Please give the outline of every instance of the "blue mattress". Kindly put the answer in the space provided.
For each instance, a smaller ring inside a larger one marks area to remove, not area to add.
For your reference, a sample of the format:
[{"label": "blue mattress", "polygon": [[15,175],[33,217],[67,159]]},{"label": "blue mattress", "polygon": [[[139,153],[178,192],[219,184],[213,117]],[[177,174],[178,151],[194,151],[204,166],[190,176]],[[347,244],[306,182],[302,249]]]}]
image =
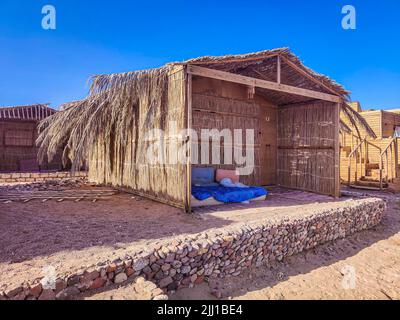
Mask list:
[{"label": "blue mattress", "polygon": [[192,186],[192,194],[196,199],[200,201],[205,200],[211,197],[218,201],[226,203],[239,203],[260,197],[261,196],[265,196],[268,194],[267,190],[261,187],[250,187],[244,188],[234,187],[212,186]]}]

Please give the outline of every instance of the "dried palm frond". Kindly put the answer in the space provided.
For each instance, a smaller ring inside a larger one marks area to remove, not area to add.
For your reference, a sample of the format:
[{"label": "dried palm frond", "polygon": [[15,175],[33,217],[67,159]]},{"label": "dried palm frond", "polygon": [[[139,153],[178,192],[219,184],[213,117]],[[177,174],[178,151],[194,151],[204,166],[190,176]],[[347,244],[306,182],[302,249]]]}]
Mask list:
[{"label": "dried palm frond", "polygon": [[[133,124],[140,104],[150,104],[150,110],[161,108],[162,98],[166,91],[167,81],[167,68],[154,69],[120,74],[102,75],[93,77],[89,95],[86,99],[66,106],[63,110],[41,122],[39,128],[40,134],[37,140],[39,147],[39,161],[43,162],[47,158],[50,162],[59,148],[64,146],[63,161],[64,165],[70,159],[72,163],[72,171],[79,170],[88,157],[91,148],[100,139],[112,147],[106,157],[112,157],[113,147],[118,146],[118,152],[123,153],[128,143],[128,132],[132,131]],[[147,115],[148,123],[143,125],[150,125],[151,120],[151,112]]]},{"label": "dried palm frond", "polygon": [[344,116],[346,117],[357,132],[358,136],[361,138],[360,128],[363,128],[365,131],[371,138],[376,139],[377,137],[375,133],[364,118],[357,112],[350,107],[347,103],[343,103],[341,107],[341,110]]},{"label": "dried palm frond", "polygon": [[340,121],[340,131],[348,134],[351,134],[352,132],[351,128],[347,126],[348,125],[341,120]]}]

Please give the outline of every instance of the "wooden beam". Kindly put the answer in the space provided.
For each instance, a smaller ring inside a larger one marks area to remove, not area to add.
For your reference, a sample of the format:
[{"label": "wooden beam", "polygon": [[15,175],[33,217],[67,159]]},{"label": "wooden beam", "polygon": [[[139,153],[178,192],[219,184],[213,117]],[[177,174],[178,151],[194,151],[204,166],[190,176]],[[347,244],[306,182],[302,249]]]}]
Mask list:
[{"label": "wooden beam", "polygon": [[231,82],[252,86],[287,93],[307,97],[313,98],[326,101],[338,103],[342,101],[342,97],[338,96],[324,93],[292,86],[281,84],[275,82],[264,80],[254,78],[231,73],[207,68],[196,66],[188,65],[188,73],[194,75],[210,78]]}]

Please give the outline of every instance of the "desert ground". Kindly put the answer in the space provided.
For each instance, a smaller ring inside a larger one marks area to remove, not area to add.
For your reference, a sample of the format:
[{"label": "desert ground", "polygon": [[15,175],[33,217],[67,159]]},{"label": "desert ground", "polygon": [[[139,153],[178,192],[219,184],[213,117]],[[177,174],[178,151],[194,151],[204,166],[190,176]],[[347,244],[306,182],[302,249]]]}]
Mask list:
[{"label": "desert ground", "polygon": [[[256,220],[268,214],[270,219],[281,219],[282,215],[292,216],[308,214],[315,208],[328,207],[333,203],[332,198],[301,192],[276,189],[271,192],[267,201],[250,205],[237,205],[197,209],[194,215],[187,215],[180,210],[129,194],[121,193],[99,202],[81,201],[45,202],[34,200],[26,203],[16,202],[0,204],[0,289],[42,276],[43,268],[50,265],[61,275],[117,258],[129,252],[138,251],[166,239],[214,230],[229,225]],[[388,209],[381,224],[374,228],[285,259],[271,267],[252,268],[238,277],[215,280],[192,288],[182,289],[170,294],[171,299],[400,299],[400,203],[396,196],[377,193],[372,196],[382,196],[388,203]],[[133,283],[122,287],[113,286],[77,297],[83,299],[146,299]],[[344,288],[342,284],[349,270],[355,270],[355,288]],[[0,186],[0,190],[6,190],[10,186]],[[352,201],[345,197],[340,201]]]}]

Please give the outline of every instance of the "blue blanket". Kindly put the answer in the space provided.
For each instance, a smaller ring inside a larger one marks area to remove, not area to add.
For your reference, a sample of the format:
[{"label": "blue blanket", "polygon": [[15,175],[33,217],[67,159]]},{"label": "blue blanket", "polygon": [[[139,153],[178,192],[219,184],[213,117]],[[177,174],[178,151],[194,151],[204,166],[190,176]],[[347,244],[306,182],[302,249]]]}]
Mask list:
[{"label": "blue blanket", "polygon": [[267,190],[261,187],[252,187],[242,188],[236,187],[210,186],[192,186],[192,193],[195,198],[200,201],[205,200],[211,197],[218,201],[226,203],[239,203],[260,197],[268,194]]}]

